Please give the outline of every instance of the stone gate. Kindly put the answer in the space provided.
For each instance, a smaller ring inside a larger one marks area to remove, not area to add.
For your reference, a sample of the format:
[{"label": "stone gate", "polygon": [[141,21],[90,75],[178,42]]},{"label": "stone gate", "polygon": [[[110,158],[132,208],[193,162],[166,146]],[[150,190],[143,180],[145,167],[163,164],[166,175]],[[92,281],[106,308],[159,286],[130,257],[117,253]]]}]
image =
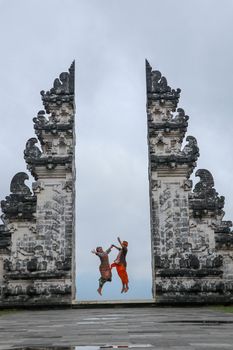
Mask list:
[{"label": "stone gate", "polygon": [[[146,61],[147,101],[149,161],[150,207],[153,287],[153,297],[156,303],[206,303],[233,302],[233,234],[230,221],[223,221],[224,213],[224,197],[218,195],[214,187],[213,177],[207,169],[198,169],[195,174],[201,180],[193,187],[191,179],[199,155],[199,150],[196,139],[192,136],[187,136],[185,146],[182,145],[187,130],[189,118],[182,108],[177,108],[181,89],[171,89],[159,71],[154,71]],[[29,178],[26,172],[19,172],[13,178],[10,185],[10,195],[1,201],[3,224],[0,225],[0,306],[23,305],[70,305],[75,298],[75,118],[75,104],[74,95],[75,67],[73,62],[68,72],[61,73],[49,91],[41,93],[44,107],[33,120],[36,137],[32,137],[27,141],[24,153],[27,168],[35,179],[31,190],[25,183]]]}]

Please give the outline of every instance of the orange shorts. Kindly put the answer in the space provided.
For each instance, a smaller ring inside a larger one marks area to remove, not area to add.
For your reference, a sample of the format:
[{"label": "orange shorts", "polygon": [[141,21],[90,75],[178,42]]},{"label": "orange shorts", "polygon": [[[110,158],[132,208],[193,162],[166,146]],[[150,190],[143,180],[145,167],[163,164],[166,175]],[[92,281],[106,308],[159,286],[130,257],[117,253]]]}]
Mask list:
[{"label": "orange shorts", "polygon": [[112,265],[111,263],[111,268],[116,267],[117,271],[118,274],[123,284],[128,284],[128,275],[126,269],[126,267],[124,265],[120,264],[113,263]]}]

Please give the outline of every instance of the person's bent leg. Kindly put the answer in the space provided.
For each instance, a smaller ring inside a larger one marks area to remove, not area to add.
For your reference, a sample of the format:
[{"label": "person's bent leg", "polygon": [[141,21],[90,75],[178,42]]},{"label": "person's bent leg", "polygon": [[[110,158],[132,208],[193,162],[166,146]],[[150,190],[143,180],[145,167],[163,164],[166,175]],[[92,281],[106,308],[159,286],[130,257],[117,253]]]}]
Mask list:
[{"label": "person's bent leg", "polygon": [[127,292],[129,288],[128,285],[128,277],[125,266],[123,265],[116,264],[118,265],[116,266],[118,274],[122,282],[122,288],[121,293],[126,292]]},{"label": "person's bent leg", "polygon": [[104,283],[105,285],[106,280],[101,277],[99,279],[99,289],[98,287],[97,291],[102,297],[102,290]]},{"label": "person's bent leg", "polygon": [[123,280],[124,280],[125,286],[124,292],[126,293],[129,289],[128,283],[129,283],[128,279],[128,275],[126,269],[127,268],[125,268]]},{"label": "person's bent leg", "polygon": [[112,263],[110,266],[111,270],[113,267],[117,267],[117,264],[116,263]]}]

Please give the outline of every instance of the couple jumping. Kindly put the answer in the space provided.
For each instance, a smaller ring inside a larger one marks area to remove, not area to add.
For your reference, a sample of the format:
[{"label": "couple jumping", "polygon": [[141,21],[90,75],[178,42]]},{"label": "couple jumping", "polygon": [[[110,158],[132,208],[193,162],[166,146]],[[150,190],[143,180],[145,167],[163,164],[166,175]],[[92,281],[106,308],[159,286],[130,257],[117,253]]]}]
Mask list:
[{"label": "couple jumping", "polygon": [[[127,264],[126,261],[126,257],[128,249],[127,250],[128,242],[126,241],[121,241],[119,237],[118,236],[118,241],[120,245],[120,247],[116,247],[113,243],[105,252],[102,247],[97,247],[96,250],[92,250],[92,253],[97,255],[100,259],[101,263],[100,264],[99,269],[101,276],[99,279],[99,287],[97,291],[101,296],[102,294],[102,289],[106,281],[111,282],[112,280],[112,275],[111,268],[116,267],[117,272],[122,282],[122,288],[121,293],[125,292],[126,293],[127,292],[129,288],[128,283],[128,277],[126,269]],[[119,252],[115,261],[110,266],[108,255],[113,247],[120,251]]]}]

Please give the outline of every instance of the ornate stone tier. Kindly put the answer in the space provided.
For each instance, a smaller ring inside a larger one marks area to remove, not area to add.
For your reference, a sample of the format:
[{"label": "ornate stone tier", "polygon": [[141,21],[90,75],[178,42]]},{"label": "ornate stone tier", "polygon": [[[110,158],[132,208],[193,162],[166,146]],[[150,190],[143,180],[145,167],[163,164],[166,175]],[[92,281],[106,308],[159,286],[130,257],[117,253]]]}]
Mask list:
[{"label": "ornate stone tier", "polygon": [[216,249],[218,250],[233,249],[233,231],[229,232],[231,233],[224,233],[217,235],[216,236]]},{"label": "ornate stone tier", "polygon": [[11,234],[9,230],[8,230],[4,224],[1,224],[0,227],[0,250],[3,249],[5,249],[9,247],[11,243]]},{"label": "ornate stone tier", "polygon": [[200,277],[200,278],[204,277],[213,276],[221,276],[223,275],[223,271],[216,269],[211,268],[201,269],[197,269],[197,270],[188,268],[190,269],[164,269],[158,272],[157,275],[157,276],[166,277],[189,277],[196,278]]},{"label": "ornate stone tier", "polygon": [[67,273],[64,271],[55,271],[47,272],[39,271],[35,271],[35,269],[31,269],[29,265],[28,271],[27,273],[19,271],[18,272],[16,271],[11,272],[11,267],[9,266],[5,266],[6,272],[6,276],[9,278],[16,280],[22,280],[20,279],[27,280],[35,280],[39,279],[41,280],[63,278],[63,277],[67,277]]},{"label": "ornate stone tier", "polygon": [[[14,289],[8,286],[4,287],[3,292],[4,298],[8,301],[7,305],[26,305],[31,305],[32,298],[36,298],[37,302],[33,305],[40,305],[40,298],[44,296],[45,300],[42,304],[43,306],[49,305],[49,300],[51,304],[51,298],[56,306],[58,303],[63,304],[61,300],[65,296],[69,297],[71,293],[71,285],[60,284],[54,285],[50,284],[49,286],[41,286],[38,284],[29,283],[29,285],[24,288],[19,285]],[[49,296],[49,299],[46,304],[46,298],[47,300]]]},{"label": "ornate stone tier", "polygon": [[194,176],[200,177],[200,181],[196,184],[194,188],[193,193],[190,194],[189,199],[189,205],[190,209],[192,209],[194,217],[201,217],[209,212],[213,212],[212,215],[222,215],[223,213],[222,208],[223,210],[225,198],[222,196],[219,197],[214,187],[214,180],[212,174],[208,170],[204,169],[198,169]]},{"label": "ornate stone tier", "polygon": [[73,62],[68,72],[64,72],[60,74],[59,79],[54,79],[53,88],[46,92],[42,91],[41,93],[44,106],[46,111],[49,115],[47,117],[44,110],[39,111],[37,117],[33,119],[35,132],[40,142],[41,149],[35,145],[38,142],[36,138],[31,138],[27,141],[24,153],[24,157],[27,163],[27,167],[35,178],[37,180],[39,177],[38,171],[42,172],[42,167],[48,170],[53,170],[58,166],[64,167],[68,169],[71,165],[74,159],[74,114],[75,110],[74,95],[74,62]]},{"label": "ornate stone tier", "polygon": [[233,249],[233,232],[231,229],[232,225],[232,221],[222,221],[220,226],[218,226],[215,230],[216,249],[219,250],[224,250]]},{"label": "ornate stone tier", "polygon": [[232,221],[221,221],[221,224],[215,229],[215,233],[218,234],[226,234],[224,233],[228,234],[231,233],[231,227],[233,226]]},{"label": "ornate stone tier", "polygon": [[150,136],[154,136],[155,132],[162,130],[163,130],[168,133],[172,131],[173,130],[177,130],[184,133],[187,131],[188,123],[189,122],[181,122],[179,123],[171,121],[169,121],[162,123],[158,123],[154,124],[153,122],[149,122],[148,125],[149,129],[148,130]]},{"label": "ornate stone tier", "polygon": [[168,86],[166,78],[162,76],[162,74],[158,71],[152,71],[152,68],[147,60],[146,61],[146,73],[147,93],[147,97],[149,105],[152,101],[158,101],[162,102],[164,101],[168,101],[172,102],[173,107],[176,108],[177,105],[179,100],[181,89],[178,88],[177,90],[172,89]]},{"label": "ornate stone tier", "polygon": [[33,119],[34,123],[35,134],[36,134],[41,144],[41,145],[45,145],[47,141],[48,135],[48,134],[57,135],[60,133],[64,133],[68,137],[72,135],[73,129],[73,123],[72,119],[69,123],[51,123],[41,124],[34,121],[38,121],[38,117]]},{"label": "ornate stone tier", "polygon": [[44,156],[40,158],[27,158],[26,161],[28,165],[35,166],[46,166],[47,169],[53,169],[58,165],[66,165],[72,162],[72,156]]},{"label": "ornate stone tier", "polygon": [[190,156],[179,155],[171,154],[172,155],[164,156],[158,156],[152,155],[151,158],[151,164],[152,170],[156,170],[159,166],[168,166],[172,168],[174,168],[178,165],[182,165],[186,164],[195,167],[196,164],[192,164],[197,161],[198,155],[199,154],[190,154]]},{"label": "ornate stone tier", "polygon": [[155,256],[154,262],[156,270],[156,274],[161,275],[161,270],[171,271],[169,272],[176,274],[184,276],[186,272],[185,271],[199,271],[207,271],[218,268],[222,267],[223,263],[223,259],[220,254],[210,255],[206,257],[208,258],[203,259],[199,259],[198,254],[190,253],[186,250],[191,247],[187,243],[183,245],[187,247],[185,247],[185,253],[180,256],[176,255],[174,257],[170,257],[166,254],[159,256]]},{"label": "ornate stone tier", "polygon": [[53,134],[57,134],[57,132],[62,131],[68,132],[69,133],[72,129],[72,124],[46,124],[48,125],[44,125],[43,127],[36,125],[34,127],[36,131],[36,134],[39,134],[39,131],[51,132]]},{"label": "ornate stone tier", "polygon": [[[42,153],[39,148],[34,144],[38,142],[36,138],[31,138],[26,142],[26,147],[24,151],[24,158],[27,164],[28,169],[36,180],[38,179],[37,168],[38,167],[44,167],[49,170],[53,170],[54,169],[59,165],[63,166],[67,168],[67,167],[71,166],[73,159],[73,148],[70,148],[68,152],[67,152],[63,155],[47,153]],[[71,131],[71,138],[72,136],[72,132],[74,131]],[[57,133],[53,133],[54,136]],[[66,154],[69,153],[69,155]]]},{"label": "ornate stone tier", "polygon": [[[168,278],[163,278],[164,284],[159,284],[157,288],[157,297],[161,295],[166,303],[178,304],[181,303],[185,304],[191,303],[195,303],[199,304],[204,303],[206,304],[211,303],[216,303],[216,301],[224,301],[224,297],[231,301],[233,300],[232,294],[233,290],[232,284],[227,285],[223,283],[222,279],[217,276],[216,278],[212,275],[209,279],[207,275],[205,279],[204,277],[198,276],[194,281],[190,279],[188,286],[187,281],[187,277],[181,278],[179,280],[174,277],[173,282],[169,287],[169,289],[166,289],[166,283],[168,280]],[[229,293],[231,295],[226,295]],[[189,298],[192,297],[192,299]]]},{"label": "ornate stone tier", "polygon": [[8,196],[7,195],[6,200],[1,201],[1,205],[2,211],[4,214],[5,218],[13,219],[17,218],[23,220],[27,219],[28,220],[32,220],[35,212],[36,210],[36,197],[34,196],[26,197],[23,195],[13,195],[15,194]]},{"label": "ornate stone tier", "polygon": [[[195,137],[189,136],[185,139],[189,142],[185,145],[184,150],[174,149],[167,147],[166,152],[169,154],[164,154],[159,155],[160,150],[154,150],[153,147],[149,149],[151,154],[150,159],[150,163],[151,171],[155,171],[157,170],[161,172],[166,172],[166,168],[169,173],[172,169],[176,169],[177,175],[180,171],[180,173],[186,172],[187,176],[191,174],[196,165],[196,162],[199,156],[199,150]],[[157,138],[158,140],[155,146],[159,147],[161,143],[163,146],[163,137],[160,141],[158,137]],[[165,141],[164,145],[168,145],[169,141]]]},{"label": "ornate stone tier", "polygon": [[56,105],[59,107],[60,106],[67,103],[69,104],[73,104],[74,100],[75,80],[75,62],[73,62],[70,67],[68,72],[64,72],[60,74],[59,78],[54,79],[53,88],[46,92],[42,89],[41,93],[43,104],[47,113],[51,113]]},{"label": "ornate stone tier", "polygon": [[38,169],[39,167],[43,167],[45,166],[47,170],[53,170],[59,165],[63,166],[63,167],[67,168],[72,166],[72,156],[61,157],[57,156],[47,156],[49,157],[45,157],[38,159],[26,159],[27,165],[28,163],[27,168],[31,173],[35,180],[38,180]]},{"label": "ornate stone tier", "polygon": [[28,174],[21,172],[16,174],[13,178],[11,182],[10,190],[13,193],[6,197],[6,199],[1,201],[1,206],[3,214],[4,220],[8,219],[10,221],[14,219],[21,220],[34,220],[34,215],[36,211],[36,203],[37,201],[36,196],[32,195],[31,191],[30,191],[29,187],[24,184],[24,181],[29,179]]},{"label": "ornate stone tier", "polygon": [[185,112],[182,108],[178,108],[177,111],[178,114],[174,116],[171,112],[166,115],[164,115],[161,121],[155,121],[152,115],[149,112],[148,119],[148,128],[149,134],[154,132],[155,131],[160,130],[165,132],[168,133],[174,130],[177,130],[181,132],[186,132],[188,125],[189,116],[185,114]]}]

